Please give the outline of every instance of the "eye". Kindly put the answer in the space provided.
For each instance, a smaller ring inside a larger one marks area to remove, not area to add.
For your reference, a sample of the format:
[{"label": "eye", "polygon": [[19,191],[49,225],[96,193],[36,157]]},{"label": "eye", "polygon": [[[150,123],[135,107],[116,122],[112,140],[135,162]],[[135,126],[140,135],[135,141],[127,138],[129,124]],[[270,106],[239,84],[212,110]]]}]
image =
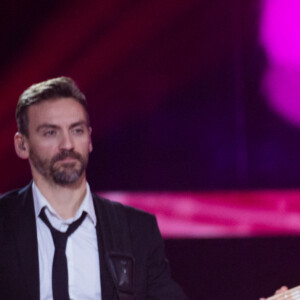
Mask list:
[{"label": "eye", "polygon": [[84,133],[84,129],[81,127],[75,127],[73,130],[74,134],[75,134],[79,135]]},{"label": "eye", "polygon": [[52,129],[49,129],[45,131],[44,130],[43,134],[46,138],[47,137],[55,136],[56,132],[56,131]]}]

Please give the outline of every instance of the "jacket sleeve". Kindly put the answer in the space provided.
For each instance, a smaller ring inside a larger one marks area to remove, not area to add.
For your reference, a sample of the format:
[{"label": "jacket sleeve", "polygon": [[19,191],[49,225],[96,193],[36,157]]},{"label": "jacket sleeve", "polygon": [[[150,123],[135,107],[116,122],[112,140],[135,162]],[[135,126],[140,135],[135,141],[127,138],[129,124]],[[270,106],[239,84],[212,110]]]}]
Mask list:
[{"label": "jacket sleeve", "polygon": [[180,300],[186,300],[187,298],[180,287],[171,277],[169,268],[169,264],[165,256],[163,241],[155,218],[153,216],[153,221],[149,233],[149,245],[147,261],[147,299],[152,299],[161,300],[165,299]]}]

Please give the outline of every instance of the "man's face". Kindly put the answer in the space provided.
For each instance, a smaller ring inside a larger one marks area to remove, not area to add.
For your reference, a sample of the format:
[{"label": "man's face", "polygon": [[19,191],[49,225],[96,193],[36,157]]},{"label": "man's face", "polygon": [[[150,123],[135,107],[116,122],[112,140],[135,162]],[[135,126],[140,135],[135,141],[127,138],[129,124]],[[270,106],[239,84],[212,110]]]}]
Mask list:
[{"label": "man's face", "polygon": [[87,166],[89,153],[93,150],[90,137],[91,129],[88,125],[86,113],[82,105],[72,98],[60,98],[49,100],[30,106],[28,110],[28,129],[29,135],[26,141],[28,147],[29,159],[34,179],[38,180],[41,176],[49,182],[64,186],[74,184],[85,177],[85,171]]}]

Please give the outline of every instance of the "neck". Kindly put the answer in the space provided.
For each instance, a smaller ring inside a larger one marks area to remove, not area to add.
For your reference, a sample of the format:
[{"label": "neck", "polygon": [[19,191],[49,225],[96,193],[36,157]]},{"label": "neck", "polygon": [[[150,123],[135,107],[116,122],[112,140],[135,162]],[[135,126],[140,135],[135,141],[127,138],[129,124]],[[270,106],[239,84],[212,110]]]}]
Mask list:
[{"label": "neck", "polygon": [[63,186],[55,184],[56,183],[45,181],[42,177],[33,178],[35,183],[40,191],[57,213],[60,216],[64,219],[66,219],[74,217],[79,208],[83,201],[86,193],[86,179],[84,175],[80,180],[72,185]]}]

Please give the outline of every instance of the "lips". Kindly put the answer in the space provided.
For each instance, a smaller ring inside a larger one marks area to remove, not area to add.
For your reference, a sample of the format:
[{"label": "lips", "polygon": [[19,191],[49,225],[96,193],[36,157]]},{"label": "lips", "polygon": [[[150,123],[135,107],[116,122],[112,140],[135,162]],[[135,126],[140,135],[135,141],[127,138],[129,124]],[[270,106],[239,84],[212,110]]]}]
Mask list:
[{"label": "lips", "polygon": [[79,160],[76,158],[71,157],[67,157],[59,160],[57,161],[66,162],[73,162]]}]

